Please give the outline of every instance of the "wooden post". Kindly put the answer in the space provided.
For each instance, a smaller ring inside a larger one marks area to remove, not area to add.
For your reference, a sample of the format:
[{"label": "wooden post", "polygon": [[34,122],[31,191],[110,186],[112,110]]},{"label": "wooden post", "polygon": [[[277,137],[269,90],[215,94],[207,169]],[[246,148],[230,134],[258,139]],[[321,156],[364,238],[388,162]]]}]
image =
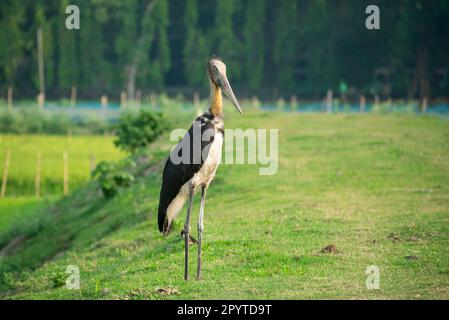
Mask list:
[{"label": "wooden post", "polygon": [[425,114],[427,113],[428,100],[427,97],[424,97],[422,103],[422,113]]},{"label": "wooden post", "polygon": [[108,105],[108,97],[106,95],[102,95],[100,101],[101,105],[103,110],[107,109]]},{"label": "wooden post", "polygon": [[7,100],[8,110],[11,111],[13,107],[13,89],[10,85],[10,87],[8,87],[7,94]]},{"label": "wooden post", "polygon": [[365,95],[362,94],[360,97],[360,111],[361,113],[365,112],[366,104],[366,99]]},{"label": "wooden post", "polygon": [[63,156],[63,194],[66,195],[68,194],[69,190],[69,181],[68,162],[68,155],[67,151],[64,151]]},{"label": "wooden post", "polygon": [[120,107],[122,108],[126,107],[127,103],[127,93],[124,91],[122,91],[120,97]]},{"label": "wooden post", "polygon": [[43,93],[39,93],[37,97],[37,100],[38,108],[42,110],[44,108],[45,100],[45,95]]},{"label": "wooden post", "polygon": [[200,98],[198,93],[196,91],[193,96],[193,102],[194,108],[196,111],[197,115],[200,115],[201,114],[200,105]]},{"label": "wooden post", "polygon": [[376,108],[378,108],[380,104],[380,99],[378,95],[376,94],[374,97],[374,104]]},{"label": "wooden post", "polygon": [[200,98],[198,93],[196,91],[193,96],[193,103],[196,108],[200,103]]},{"label": "wooden post", "polygon": [[108,97],[106,95],[102,95],[100,99],[101,109],[101,113],[103,118],[106,119],[107,115],[108,101]]},{"label": "wooden post", "polygon": [[94,170],[96,166],[96,158],[94,154],[90,154],[90,172],[91,174]]},{"label": "wooden post", "polygon": [[67,144],[71,144],[72,140],[72,133],[71,129],[68,129],[67,134]]},{"label": "wooden post", "polygon": [[260,102],[257,96],[252,96],[252,100],[251,101],[253,106],[256,110],[260,109]]},{"label": "wooden post", "polygon": [[71,91],[71,105],[72,107],[76,107],[77,99],[77,88],[76,86],[72,86]]},{"label": "wooden post", "polygon": [[150,97],[150,103],[152,108],[156,109],[157,107],[157,99],[155,94],[151,94]]},{"label": "wooden post", "polygon": [[327,113],[332,113],[333,96],[333,92],[332,90],[328,90],[327,92],[326,101],[326,107]]},{"label": "wooden post", "polygon": [[279,111],[283,111],[286,105],[286,101],[281,97],[277,100],[276,105],[276,110]]},{"label": "wooden post", "polygon": [[392,98],[390,96],[387,101],[388,111],[388,112],[392,112],[393,110]]},{"label": "wooden post", "polygon": [[291,110],[293,111],[298,109],[297,103],[298,105],[298,103],[296,95],[292,95],[291,98]]},{"label": "wooden post", "polygon": [[141,106],[142,96],[142,90],[137,90],[136,92],[136,96],[135,101],[136,99],[136,104],[139,108]]},{"label": "wooden post", "polygon": [[5,197],[7,184],[7,180],[9,171],[10,163],[11,151],[8,149],[7,148],[5,159],[3,173],[1,189],[0,193],[0,197],[3,198]]},{"label": "wooden post", "polygon": [[[43,35],[42,28],[37,29],[37,40],[38,62],[39,82],[40,92],[39,94],[41,99],[45,100],[45,74],[44,64],[43,43]],[[40,99],[39,101],[42,105],[43,107],[43,101],[42,103]]]},{"label": "wooden post", "polygon": [[35,186],[35,193],[36,197],[40,197],[41,181],[41,152],[39,152],[37,153],[36,162],[36,167]]}]

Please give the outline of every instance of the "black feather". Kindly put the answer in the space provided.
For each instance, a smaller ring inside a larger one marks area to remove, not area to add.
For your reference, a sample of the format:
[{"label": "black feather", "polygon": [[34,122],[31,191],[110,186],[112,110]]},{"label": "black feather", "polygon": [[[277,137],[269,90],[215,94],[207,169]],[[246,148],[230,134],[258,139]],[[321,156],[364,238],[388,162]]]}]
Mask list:
[{"label": "black feather", "polygon": [[[167,160],[163,171],[162,182],[158,212],[158,223],[159,231],[166,234],[171,226],[165,225],[166,219],[167,209],[179,192],[182,186],[188,181],[200,170],[204,163],[203,157],[199,156],[201,160],[200,163],[193,163],[194,156],[193,151],[193,125],[201,125],[201,135],[208,129],[214,129],[214,123],[211,121],[215,118],[211,113],[207,112],[197,118],[186,134],[189,134],[188,138],[190,141],[190,159],[189,163],[182,163],[176,164],[171,161],[170,156]],[[214,136],[211,136],[209,141],[201,141],[201,153],[207,158]],[[178,155],[182,157],[182,149],[180,149]],[[178,143],[178,147],[183,142],[182,140]],[[177,151],[177,148],[172,149]]]}]

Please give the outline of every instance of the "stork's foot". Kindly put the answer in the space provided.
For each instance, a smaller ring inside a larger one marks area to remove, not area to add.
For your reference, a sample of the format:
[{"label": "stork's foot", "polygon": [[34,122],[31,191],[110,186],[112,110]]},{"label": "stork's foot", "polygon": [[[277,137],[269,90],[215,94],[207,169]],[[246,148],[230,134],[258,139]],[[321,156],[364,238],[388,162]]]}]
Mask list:
[{"label": "stork's foot", "polygon": [[[189,245],[197,244],[198,242],[189,232]],[[181,239],[184,239],[184,230],[181,230]]]}]

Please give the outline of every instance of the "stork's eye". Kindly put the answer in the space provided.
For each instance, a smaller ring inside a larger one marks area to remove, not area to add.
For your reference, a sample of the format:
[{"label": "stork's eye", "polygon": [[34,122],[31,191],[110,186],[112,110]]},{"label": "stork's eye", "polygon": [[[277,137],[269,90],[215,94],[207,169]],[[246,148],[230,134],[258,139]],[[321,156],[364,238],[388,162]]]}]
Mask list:
[{"label": "stork's eye", "polygon": [[213,67],[213,71],[216,72],[218,72],[218,68],[214,65]]}]

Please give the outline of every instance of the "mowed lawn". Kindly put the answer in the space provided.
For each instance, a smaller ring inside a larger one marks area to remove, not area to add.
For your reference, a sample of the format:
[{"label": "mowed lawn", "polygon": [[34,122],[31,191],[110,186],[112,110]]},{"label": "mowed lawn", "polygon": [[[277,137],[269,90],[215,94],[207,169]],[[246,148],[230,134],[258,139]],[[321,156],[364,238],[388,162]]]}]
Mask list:
[{"label": "mowed lawn", "polygon": [[[209,191],[206,205],[202,281],[193,281],[196,267],[196,246],[191,247],[191,282],[183,281],[183,243],[179,235],[185,215],[185,209],[176,224],[176,231],[164,239],[157,230],[157,209],[161,174],[160,157],[170,150],[171,144],[166,136],[150,149],[156,154],[150,161],[150,169],[131,187],[112,200],[105,201],[93,183],[41,212],[43,220],[38,228],[31,226],[24,227],[25,236],[11,235],[8,241],[3,238],[3,246],[8,246],[0,259],[0,271],[3,275],[2,297],[9,299],[190,299],[240,298],[309,299],[449,299],[449,121],[437,118],[400,115],[336,115],[250,112],[240,117],[233,113],[227,114],[225,121],[227,128],[279,128],[279,168],[276,175],[260,176],[258,165],[222,165]],[[76,265],[80,268],[81,290],[69,290],[64,287],[67,265]],[[367,267],[373,265],[380,269],[380,290],[368,290],[365,285]],[[196,198],[191,230],[196,234],[196,222],[200,201]],[[334,245],[336,250],[321,252],[326,245]],[[164,295],[162,288],[174,288],[171,295]]]},{"label": "mowed lawn", "polygon": [[8,149],[10,153],[10,163],[6,191],[6,196],[26,196],[35,195],[35,183],[38,153],[41,158],[41,195],[61,195],[63,191],[63,183],[64,165],[63,154],[67,151],[68,165],[69,191],[78,188],[90,179],[90,171],[91,165],[104,160],[116,160],[124,157],[123,153],[116,148],[113,143],[113,137],[107,136],[82,136],[32,135],[9,135],[1,134],[0,139],[0,174],[4,173],[5,159]]}]

